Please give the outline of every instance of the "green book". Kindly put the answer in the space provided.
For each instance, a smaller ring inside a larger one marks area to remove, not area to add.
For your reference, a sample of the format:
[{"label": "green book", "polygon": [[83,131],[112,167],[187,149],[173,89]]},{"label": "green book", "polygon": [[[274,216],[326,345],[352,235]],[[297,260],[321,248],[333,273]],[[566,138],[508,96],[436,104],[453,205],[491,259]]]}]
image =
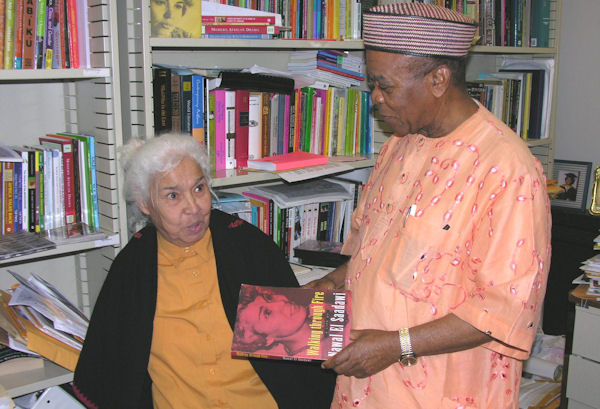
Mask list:
[{"label": "green book", "polygon": [[550,0],[532,0],[531,20],[530,43],[530,47],[549,47],[550,13]]}]

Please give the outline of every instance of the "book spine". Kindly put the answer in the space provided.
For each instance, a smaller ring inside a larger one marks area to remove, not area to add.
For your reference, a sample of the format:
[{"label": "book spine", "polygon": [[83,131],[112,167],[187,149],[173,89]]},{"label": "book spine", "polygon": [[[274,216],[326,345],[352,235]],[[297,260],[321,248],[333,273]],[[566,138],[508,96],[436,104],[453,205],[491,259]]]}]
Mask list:
[{"label": "book spine", "polygon": [[208,94],[208,133],[207,137],[208,139],[209,155],[209,159],[211,170],[215,171],[215,165],[216,161],[215,152],[216,147],[215,128],[216,127],[215,120],[215,95],[211,90]]},{"label": "book spine", "polygon": [[277,132],[277,153],[280,154],[286,153],[287,147],[287,143],[285,136],[285,94],[280,94],[278,98],[277,104],[278,114],[278,119],[276,124]]},{"label": "book spine", "polygon": [[61,15],[62,19],[61,24],[61,39],[62,45],[61,49],[63,65],[62,68],[71,68],[70,47],[71,41],[69,35],[68,9],[68,0],[61,0],[63,13]]},{"label": "book spine", "polygon": [[209,91],[214,95],[215,105],[214,109],[215,133],[215,170],[221,170],[226,168],[226,150],[227,116],[225,94],[225,90],[213,90]]},{"label": "book spine", "polygon": [[54,14],[54,18],[52,22],[53,26],[53,48],[52,69],[58,69],[63,68],[64,50],[63,42],[62,23],[64,10],[63,1],[65,0],[55,0]]},{"label": "book spine", "polygon": [[271,25],[266,26],[256,25],[202,25],[202,34],[265,34],[274,35],[279,34],[279,27]]},{"label": "book spine", "polygon": [[181,129],[182,133],[192,135],[192,75],[180,75],[181,85],[181,89],[180,93],[181,97]]},{"label": "book spine", "polygon": [[5,24],[5,17],[4,13],[5,5],[5,0],[0,0],[0,67],[4,68],[3,67],[4,55],[4,44]]},{"label": "book spine", "polygon": [[211,38],[232,39],[272,39],[274,35],[266,34],[251,34],[245,33],[243,34],[203,34],[201,38]]},{"label": "book spine", "polygon": [[262,98],[262,92],[250,92],[249,97],[249,113],[248,144],[248,159],[252,160],[262,158],[261,149],[261,136],[262,128],[261,124]]},{"label": "book spine", "polygon": [[40,69],[44,68],[44,40],[46,20],[46,0],[37,0],[36,30],[35,49],[34,53],[35,65],[36,69]]},{"label": "book spine", "polygon": [[[77,140],[72,140],[71,142],[73,165],[73,186],[74,208],[74,218],[73,222],[78,223],[82,221],[82,217],[84,201],[81,196],[82,194],[82,188],[84,185],[80,183],[80,161],[79,144]],[[87,222],[85,218],[83,220]],[[71,222],[66,224],[72,224]]]},{"label": "book spine", "polygon": [[[64,180],[65,215],[64,222],[67,225],[72,224],[76,222],[76,213],[75,206],[76,194],[75,189],[74,168],[73,147],[71,143],[65,141],[64,143],[60,142],[62,149],[62,160]],[[42,145],[47,145],[50,143],[57,143],[57,141],[47,139],[43,137],[39,139]]]},{"label": "book spine", "polygon": [[15,9],[15,37],[13,69],[22,69],[23,48],[24,18],[24,14],[25,0],[16,0]]},{"label": "book spine", "polygon": [[21,162],[14,162],[13,177],[13,201],[14,217],[13,228],[14,232],[19,232],[22,228],[22,204],[21,200],[22,190],[22,175],[21,171],[24,164]]},{"label": "book spine", "polygon": [[45,194],[44,173],[45,169],[44,164],[44,159],[43,152],[39,151],[36,151],[36,228],[36,233],[39,233],[45,229]]},{"label": "book spine", "polygon": [[2,234],[9,234],[14,232],[14,194],[13,190],[14,182],[14,162],[2,162],[2,214],[3,220],[2,227],[3,225]]},{"label": "book spine", "polygon": [[203,105],[204,101],[204,78],[202,75],[194,74],[192,76],[192,136],[202,144],[206,145],[204,130],[204,109]]},{"label": "book spine", "polygon": [[13,69],[15,30],[15,0],[5,0],[4,17],[4,56],[3,65],[4,69]]},{"label": "book spine", "polygon": [[46,7],[46,28],[44,38],[44,52],[43,63],[45,69],[52,69],[52,64],[54,48],[54,24],[55,0],[47,0]]},{"label": "book spine", "polygon": [[171,82],[170,86],[171,100],[171,115],[172,131],[179,133],[181,132],[181,125],[182,121],[181,116],[181,76],[171,72]]},{"label": "book spine", "polygon": [[249,154],[249,104],[250,92],[247,90],[235,90],[235,153],[236,167],[241,168],[246,167]]},{"label": "book spine", "polygon": [[225,93],[226,127],[225,166],[226,169],[235,169],[236,165],[235,160],[236,132],[235,125],[236,119],[235,91],[231,90],[226,90]]},{"label": "book spine", "polygon": [[290,153],[290,136],[291,128],[290,130],[291,112],[291,98],[293,97],[286,93],[284,96],[284,101],[283,124],[283,153]]},{"label": "book spine", "polygon": [[262,92],[262,110],[261,123],[262,127],[261,140],[261,157],[270,156],[270,99],[271,97],[269,92]]},{"label": "book spine", "polygon": [[171,73],[169,69],[161,68],[154,68],[153,73],[153,92],[154,114],[154,130],[156,136],[171,130],[170,100],[170,77]]},{"label": "book spine", "polygon": [[77,33],[78,39],[77,37],[78,56],[79,68],[90,68],[91,65],[90,60],[89,37],[88,7],[87,1],[85,0],[77,0],[78,4],[77,3],[75,13],[76,19]]},{"label": "book spine", "polygon": [[275,25],[276,23],[275,16],[210,16],[202,15],[202,24],[210,24],[208,23],[217,24],[233,25],[236,24],[252,24],[250,23],[265,25]]},{"label": "book spine", "polygon": [[67,4],[67,21],[69,49],[69,54],[70,68],[80,68],[78,36],[77,13],[77,5],[76,0],[66,0]]},{"label": "book spine", "polygon": [[53,220],[52,218],[54,214],[53,209],[53,203],[59,199],[57,194],[53,188],[52,181],[54,173],[53,166],[52,150],[48,149],[44,149],[43,154],[43,175],[44,195],[45,199],[43,202],[44,213],[43,211],[44,225],[44,230],[49,229],[61,224],[53,224]]}]

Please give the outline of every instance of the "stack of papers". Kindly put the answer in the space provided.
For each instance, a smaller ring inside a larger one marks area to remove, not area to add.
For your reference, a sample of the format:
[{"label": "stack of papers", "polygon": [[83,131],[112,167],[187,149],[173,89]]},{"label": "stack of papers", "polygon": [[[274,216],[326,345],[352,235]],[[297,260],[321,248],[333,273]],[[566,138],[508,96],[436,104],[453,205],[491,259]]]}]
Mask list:
[{"label": "stack of papers", "polygon": [[38,276],[33,274],[27,279],[15,272],[8,270],[11,275],[20,283],[11,293],[0,291],[1,298],[0,311],[2,329],[8,333],[9,343],[10,348],[38,354],[70,370],[74,370],[85,336],[89,322],[88,318],[73,304],[53,286]]},{"label": "stack of papers", "polygon": [[589,286],[587,294],[590,295],[600,296],[600,254],[599,254],[584,261],[580,267],[580,269],[584,271],[585,276],[589,279]]}]

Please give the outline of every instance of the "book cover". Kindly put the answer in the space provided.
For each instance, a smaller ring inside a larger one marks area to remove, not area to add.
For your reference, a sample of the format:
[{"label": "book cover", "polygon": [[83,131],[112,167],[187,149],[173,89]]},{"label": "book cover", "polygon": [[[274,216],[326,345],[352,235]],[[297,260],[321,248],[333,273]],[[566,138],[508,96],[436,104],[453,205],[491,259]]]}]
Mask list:
[{"label": "book cover", "polygon": [[248,161],[248,168],[270,171],[279,171],[326,164],[328,163],[328,157],[323,155],[315,154],[307,152],[298,151],[285,154],[277,155]]},{"label": "book cover", "polygon": [[204,76],[197,74],[193,74],[191,79],[192,83],[192,136],[202,144],[206,146],[204,127]]},{"label": "book cover", "polygon": [[202,4],[205,2],[197,1],[179,2],[176,7],[173,3],[162,1],[150,1],[151,27],[151,36],[162,38],[200,38],[202,33],[201,31],[202,25]]},{"label": "book cover", "polygon": [[531,47],[549,47],[550,17],[550,0],[532,0],[531,13],[530,44]]},{"label": "book cover", "polygon": [[13,194],[14,178],[14,162],[0,162],[2,166],[2,216],[2,234],[9,234],[14,232],[14,198]]},{"label": "book cover", "polygon": [[181,129],[182,133],[192,135],[192,74],[182,74],[180,76],[181,90],[180,88],[181,109]]},{"label": "book cover", "polygon": [[52,65],[54,49],[54,44],[55,36],[54,38],[55,22],[55,0],[47,0],[46,7],[46,28],[44,38],[44,49],[43,64],[45,69],[52,69]]},{"label": "book cover", "polygon": [[349,343],[351,296],[350,290],[320,290],[305,288],[270,287],[242,284],[240,293],[231,351],[232,357],[250,357],[307,361],[322,361],[338,353]]}]

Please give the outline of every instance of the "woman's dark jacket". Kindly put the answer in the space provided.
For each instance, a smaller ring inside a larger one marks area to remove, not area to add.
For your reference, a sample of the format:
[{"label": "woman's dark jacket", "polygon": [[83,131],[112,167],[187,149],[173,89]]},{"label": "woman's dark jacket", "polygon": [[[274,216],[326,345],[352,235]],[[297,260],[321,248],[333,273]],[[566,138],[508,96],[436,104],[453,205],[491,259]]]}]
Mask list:
[{"label": "woman's dark jacket", "polygon": [[[151,381],[147,368],[150,353],[157,293],[157,243],[155,226],[148,226],[136,233],[114,260],[95,305],[87,335],[74,376],[74,391],[87,406],[105,409],[134,408],[152,408]],[[210,225],[216,262],[220,294],[229,324],[233,328],[241,283],[277,286],[299,286],[286,260],[270,238],[252,225],[218,210],[212,210]],[[335,378],[333,373],[323,371],[317,364],[265,359],[251,359],[251,364],[278,404],[280,409],[330,408]]]}]

